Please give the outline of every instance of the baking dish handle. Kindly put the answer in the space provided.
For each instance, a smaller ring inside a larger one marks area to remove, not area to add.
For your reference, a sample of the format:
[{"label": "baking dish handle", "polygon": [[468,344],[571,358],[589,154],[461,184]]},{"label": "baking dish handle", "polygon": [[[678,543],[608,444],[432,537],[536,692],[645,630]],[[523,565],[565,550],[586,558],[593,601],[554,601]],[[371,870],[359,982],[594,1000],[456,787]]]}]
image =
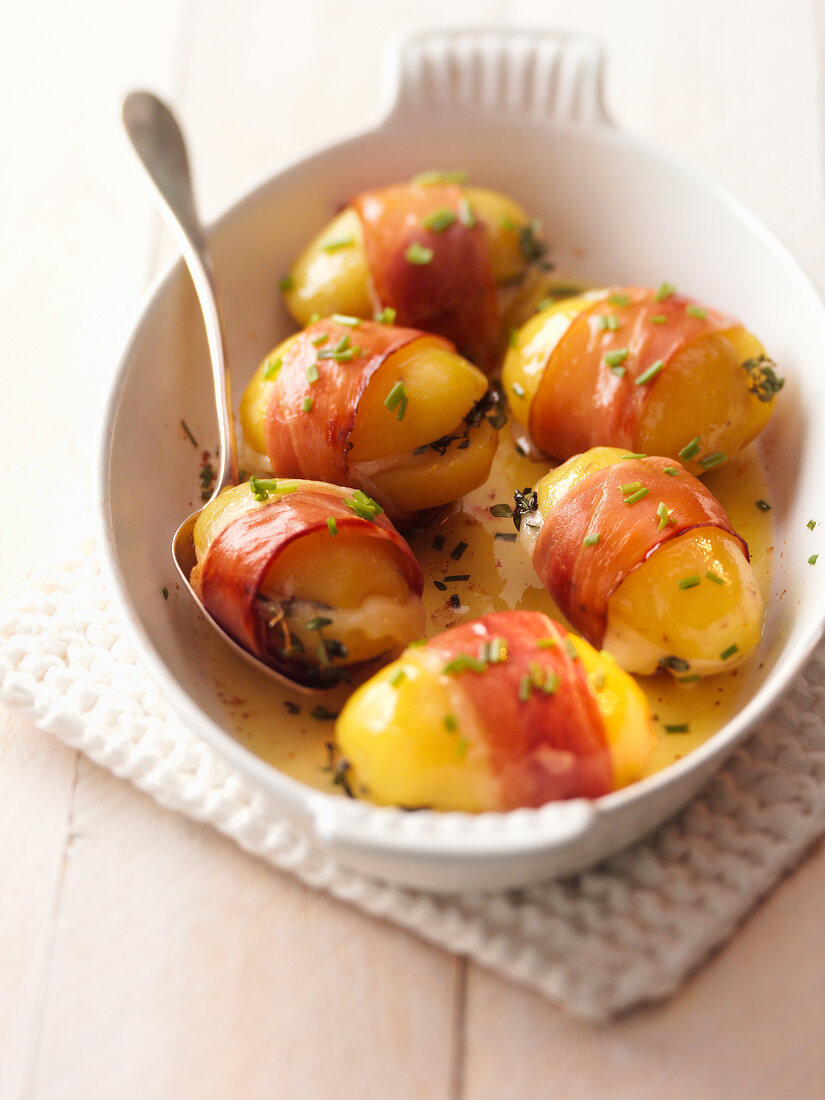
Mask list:
[{"label": "baking dish handle", "polygon": [[610,125],[602,99],[603,50],[596,41],[586,36],[547,31],[463,28],[418,32],[398,37],[385,56],[384,91],[385,120],[409,119],[452,111],[468,117],[477,112],[539,117],[585,126]]}]

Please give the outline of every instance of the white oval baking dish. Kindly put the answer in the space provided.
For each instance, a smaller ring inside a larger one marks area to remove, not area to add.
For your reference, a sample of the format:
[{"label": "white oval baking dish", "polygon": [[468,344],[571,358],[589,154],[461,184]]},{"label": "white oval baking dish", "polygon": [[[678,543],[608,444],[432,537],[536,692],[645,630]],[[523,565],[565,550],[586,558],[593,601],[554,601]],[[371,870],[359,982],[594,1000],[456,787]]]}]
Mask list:
[{"label": "white oval baking dish", "polygon": [[[113,383],[103,430],[100,471],[104,546],[116,586],[147,663],[180,716],[260,790],[270,806],[334,859],[382,879],[437,890],[501,888],[577,870],[627,844],[677,810],[717,767],[783,691],[822,634],[825,615],[825,568],[807,564],[819,540],[805,528],[809,518],[825,520],[825,494],[817,442],[825,438],[825,375],[819,361],[825,342],[825,311],[814,289],[786,250],[740,204],[677,161],[619,133],[610,125],[601,103],[601,54],[590,40],[538,32],[456,30],[419,34],[401,40],[388,59],[386,114],[374,129],[285,168],[230,209],[209,233],[221,284],[236,394],[265,352],[293,329],[277,295],[277,281],[306,242],[350,194],[436,166],[466,168],[474,181],[512,195],[542,219],[559,268],[595,282],[657,284],[664,278],[752,324],[788,378],[775,416],[761,443],[774,507],[776,542],[773,593],[763,647],[750,669],[744,707],[708,743],[665,771],[592,803],[581,799],[507,814],[466,815],[384,809],[326,795],[285,776],[249,752],[227,730],[218,686],[197,657],[202,620],[183,593],[166,602],[158,595],[171,578],[170,537],[180,520],[195,506],[192,451],[179,442],[182,417],[208,440],[214,433],[205,338],[188,274],[179,262],[152,289]],[[237,659],[226,649],[228,673]]]}]

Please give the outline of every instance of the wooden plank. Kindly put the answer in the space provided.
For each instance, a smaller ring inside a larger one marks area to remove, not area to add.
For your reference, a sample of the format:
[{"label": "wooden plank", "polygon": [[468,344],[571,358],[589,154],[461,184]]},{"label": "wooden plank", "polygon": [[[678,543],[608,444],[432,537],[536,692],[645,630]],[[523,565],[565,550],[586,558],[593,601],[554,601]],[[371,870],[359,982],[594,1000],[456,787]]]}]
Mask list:
[{"label": "wooden plank", "polygon": [[771,896],[730,942],[675,998],[604,1026],[575,1022],[540,999],[476,967],[471,970],[468,1003],[468,1054],[465,1100],[498,1100],[503,1096],[551,1096],[579,1100],[608,1095],[614,1100],[694,1100],[698,1097],[746,1097],[750,1100],[821,1096],[825,1074],[825,1050],[821,1041],[821,1023],[825,1013],[825,969],[821,947],[821,915],[825,899],[825,849],[820,845],[809,860]]},{"label": "wooden plank", "polygon": [[78,1100],[116,1092],[120,1097],[197,1096],[199,1100],[282,1096],[359,1098],[391,1094],[399,1100],[447,1097],[451,1070],[453,1005],[458,965],[453,958],[271,870],[207,828],[160,809],[141,794],[84,760],[80,771],[74,816],[75,849],[66,874],[38,1072],[33,1096]]}]

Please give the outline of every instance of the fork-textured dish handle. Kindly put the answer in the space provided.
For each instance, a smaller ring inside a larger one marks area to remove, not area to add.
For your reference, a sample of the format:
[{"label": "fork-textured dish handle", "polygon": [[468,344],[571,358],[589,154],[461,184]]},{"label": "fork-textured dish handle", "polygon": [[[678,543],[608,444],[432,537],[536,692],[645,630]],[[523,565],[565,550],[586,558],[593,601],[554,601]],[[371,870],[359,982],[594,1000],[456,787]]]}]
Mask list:
[{"label": "fork-textured dish handle", "polygon": [[385,85],[388,118],[411,117],[449,110],[466,115],[500,113],[547,118],[588,126],[610,124],[602,101],[603,52],[592,38],[555,32],[508,29],[464,29],[424,31],[399,38],[394,49],[388,51]]}]

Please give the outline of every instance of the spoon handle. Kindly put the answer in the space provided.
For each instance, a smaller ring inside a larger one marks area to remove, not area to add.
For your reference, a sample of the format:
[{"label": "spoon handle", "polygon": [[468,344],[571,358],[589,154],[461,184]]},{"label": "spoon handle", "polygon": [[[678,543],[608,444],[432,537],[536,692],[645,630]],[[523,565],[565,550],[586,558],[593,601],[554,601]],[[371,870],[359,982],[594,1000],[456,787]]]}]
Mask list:
[{"label": "spoon handle", "polygon": [[169,108],[153,94],[136,90],[125,97],[122,109],[123,124],[133,147],[152,185],[159,208],[177,240],[191,275],[203,312],[211,361],[219,430],[220,467],[211,500],[224,486],[237,483],[237,454],[234,427],[231,415],[231,394],[222,317],[215,283],[214,270],[205,235],[196,210],[187,152],[181,129]]}]

